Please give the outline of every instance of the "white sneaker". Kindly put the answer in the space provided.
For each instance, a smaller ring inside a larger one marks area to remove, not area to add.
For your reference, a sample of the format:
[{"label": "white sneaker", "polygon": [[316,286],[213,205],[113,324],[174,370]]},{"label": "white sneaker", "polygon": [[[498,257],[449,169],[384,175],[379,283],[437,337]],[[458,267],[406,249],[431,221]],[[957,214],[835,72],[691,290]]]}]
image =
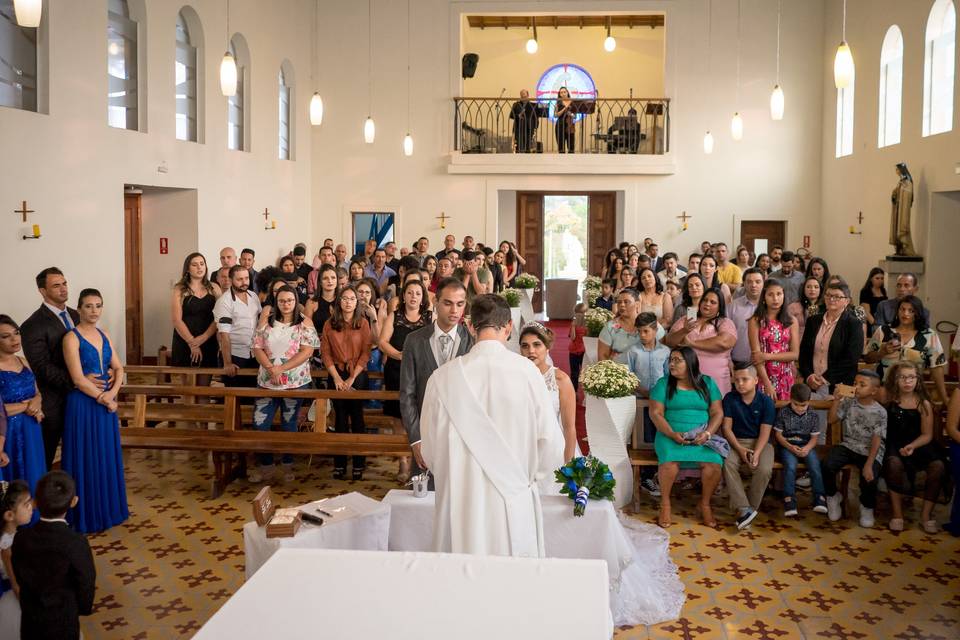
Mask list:
[{"label": "white sneaker", "polygon": [[811,487],[811,479],[809,473],[804,473],[796,478],[795,482],[795,486],[806,489]]},{"label": "white sneaker", "polygon": [[842,496],[838,493],[827,497],[827,510],[829,521],[837,521],[841,519],[842,515]]},{"label": "white sneaker", "polygon": [[866,528],[873,528],[875,523],[874,516],[874,510],[871,508],[867,508],[861,505],[859,521],[860,526]]}]

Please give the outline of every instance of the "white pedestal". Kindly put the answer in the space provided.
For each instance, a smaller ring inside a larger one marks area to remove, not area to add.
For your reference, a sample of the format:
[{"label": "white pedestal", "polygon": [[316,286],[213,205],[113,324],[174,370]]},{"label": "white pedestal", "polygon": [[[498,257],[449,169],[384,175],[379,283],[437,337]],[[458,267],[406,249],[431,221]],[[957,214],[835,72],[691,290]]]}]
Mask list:
[{"label": "white pedestal", "polygon": [[584,367],[591,364],[598,362],[598,352],[599,338],[595,337],[585,337],[583,339],[585,349],[583,365]]},{"label": "white pedestal", "polygon": [[532,304],[532,301],[535,291],[534,289],[520,289],[521,294],[520,301],[520,312],[522,325],[523,324],[535,321],[535,315]]},{"label": "white pedestal", "polygon": [[625,443],[631,438],[636,416],[636,399],[632,396],[617,398],[598,398],[585,393],[585,416],[587,439],[591,454],[608,465],[616,480],[614,505],[619,508],[629,503],[632,498],[633,484],[633,473]]}]

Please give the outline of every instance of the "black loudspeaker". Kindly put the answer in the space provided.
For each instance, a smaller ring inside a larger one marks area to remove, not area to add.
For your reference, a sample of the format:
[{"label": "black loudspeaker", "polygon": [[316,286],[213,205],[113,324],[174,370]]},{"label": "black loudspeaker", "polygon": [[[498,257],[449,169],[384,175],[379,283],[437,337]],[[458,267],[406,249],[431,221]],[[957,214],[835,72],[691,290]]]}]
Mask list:
[{"label": "black loudspeaker", "polygon": [[465,53],[462,58],[462,78],[473,78],[476,72],[479,59],[478,54],[472,53]]}]

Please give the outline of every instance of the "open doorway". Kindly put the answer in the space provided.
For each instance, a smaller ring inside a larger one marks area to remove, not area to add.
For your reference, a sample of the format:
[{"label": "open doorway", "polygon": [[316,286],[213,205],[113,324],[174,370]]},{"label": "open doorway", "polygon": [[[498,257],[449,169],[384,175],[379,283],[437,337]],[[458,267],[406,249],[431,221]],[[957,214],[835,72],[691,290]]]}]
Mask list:
[{"label": "open doorway", "polygon": [[[198,247],[198,210],[196,190],[146,186],[128,186],[124,190],[125,283],[126,335],[126,362],[130,364],[155,364],[160,347],[171,347],[173,329],[170,304],[172,287],[180,279],[184,258]],[[212,276],[218,265],[215,256],[207,257],[208,274]]]},{"label": "open doorway", "polygon": [[353,255],[364,255],[366,241],[372,239],[377,241],[377,247],[383,247],[386,243],[394,241],[395,220],[393,212],[352,212],[352,229]]}]

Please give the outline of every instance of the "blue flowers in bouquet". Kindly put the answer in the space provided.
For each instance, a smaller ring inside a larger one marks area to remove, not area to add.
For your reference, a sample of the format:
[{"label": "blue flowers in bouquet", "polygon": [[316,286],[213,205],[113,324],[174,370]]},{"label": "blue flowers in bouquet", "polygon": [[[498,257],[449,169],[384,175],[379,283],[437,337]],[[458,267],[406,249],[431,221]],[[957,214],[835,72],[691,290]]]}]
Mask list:
[{"label": "blue flowers in bouquet", "polygon": [[598,459],[592,456],[582,456],[572,459],[562,467],[555,471],[556,481],[562,485],[560,493],[569,496],[574,502],[574,516],[579,517],[583,515],[589,498],[614,500],[614,489],[616,482],[608,466]]}]

